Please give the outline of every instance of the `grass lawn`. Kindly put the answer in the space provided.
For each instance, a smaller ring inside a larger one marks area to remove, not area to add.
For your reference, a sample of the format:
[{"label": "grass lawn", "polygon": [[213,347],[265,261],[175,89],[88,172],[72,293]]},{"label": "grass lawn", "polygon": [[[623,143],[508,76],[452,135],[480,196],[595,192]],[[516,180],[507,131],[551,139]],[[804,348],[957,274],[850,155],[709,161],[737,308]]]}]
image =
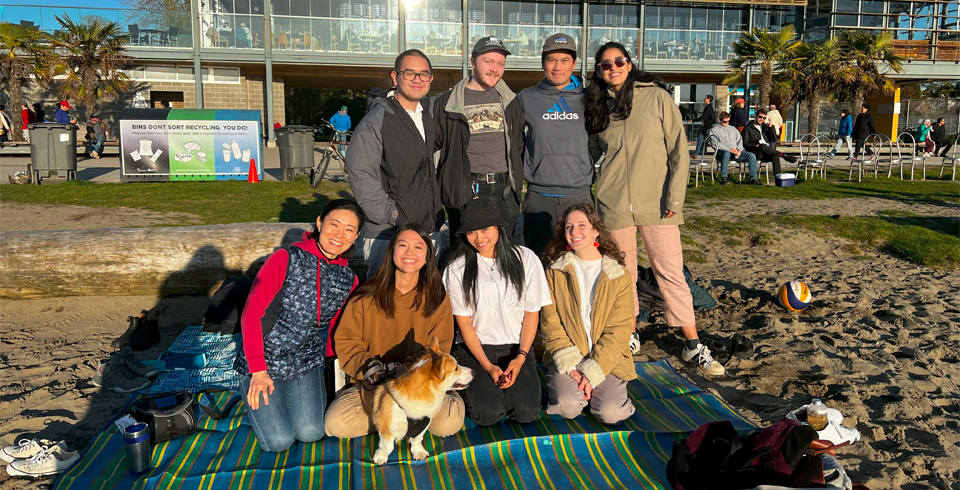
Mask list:
[{"label": "grass lawn", "polygon": [[[313,190],[305,177],[293,182],[264,182],[254,185],[238,181],[116,184],[101,184],[79,181],[47,186],[0,185],[0,203],[14,202],[54,205],[78,205],[96,207],[128,207],[160,212],[183,212],[199,216],[199,222],[183,224],[220,224],[244,222],[313,222],[326,203],[335,198],[352,196],[349,184],[324,182],[319,189]],[[839,221],[826,216],[792,214],[772,216],[745,216],[730,221],[699,217],[688,217],[684,229],[699,233],[728,246],[763,245],[776,239],[769,231],[775,227],[804,230],[822,235],[843,237],[863,247],[893,254],[918,264],[938,268],[960,268],[960,217],[924,217],[901,211],[880,212],[878,217],[846,217]],[[928,180],[902,181],[897,178],[868,178],[862,183],[846,183],[846,171],[833,170],[828,172],[828,180],[816,179],[801,181],[793,188],[762,186],[705,184],[687,191],[687,206],[696,209],[701,201],[711,199],[835,199],[873,197],[911,202],[960,203],[960,183],[937,179],[936,171],[927,170]],[[702,253],[696,253],[696,244],[688,236],[684,244],[688,260],[695,262],[707,260]]]}]

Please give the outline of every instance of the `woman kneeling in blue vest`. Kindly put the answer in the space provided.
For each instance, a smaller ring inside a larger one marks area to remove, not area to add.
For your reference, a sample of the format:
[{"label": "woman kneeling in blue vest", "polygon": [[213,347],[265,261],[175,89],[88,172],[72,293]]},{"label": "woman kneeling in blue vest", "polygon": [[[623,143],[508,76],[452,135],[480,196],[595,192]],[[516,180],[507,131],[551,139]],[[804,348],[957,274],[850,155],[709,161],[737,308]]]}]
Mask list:
[{"label": "woman kneeling in blue vest", "polygon": [[251,424],[263,451],[281,452],[290,448],[295,441],[314,442],[324,437],[324,411],[327,405],[324,383],[324,363],[327,355],[332,355],[330,341],[334,324],[350,293],[357,286],[357,278],[348,266],[347,257],[364,222],[364,214],[356,202],[340,199],[327,203],[316,223],[316,229],[311,233],[304,232],[302,240],[273,253],[256,276],[242,314],[242,339],[234,366],[241,378]]}]

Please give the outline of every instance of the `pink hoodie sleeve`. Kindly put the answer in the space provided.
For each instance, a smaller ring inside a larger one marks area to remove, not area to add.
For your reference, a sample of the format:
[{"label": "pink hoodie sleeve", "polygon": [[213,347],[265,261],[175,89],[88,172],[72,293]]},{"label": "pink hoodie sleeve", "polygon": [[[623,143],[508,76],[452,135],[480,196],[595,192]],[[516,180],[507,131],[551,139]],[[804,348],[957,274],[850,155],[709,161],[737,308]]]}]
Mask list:
[{"label": "pink hoodie sleeve", "polygon": [[244,354],[247,360],[250,374],[267,370],[264,353],[263,327],[261,322],[267,308],[279,292],[285,279],[289,258],[288,252],[284,249],[280,249],[269,257],[253,281],[249,295],[243,309],[241,321]]},{"label": "pink hoodie sleeve", "polygon": [[[331,358],[335,357],[334,342],[334,334],[340,317],[343,311],[343,305],[341,307],[330,322],[328,337],[326,348],[326,357]],[[353,285],[351,289],[351,293],[355,290],[358,285],[358,277],[355,276]]]}]

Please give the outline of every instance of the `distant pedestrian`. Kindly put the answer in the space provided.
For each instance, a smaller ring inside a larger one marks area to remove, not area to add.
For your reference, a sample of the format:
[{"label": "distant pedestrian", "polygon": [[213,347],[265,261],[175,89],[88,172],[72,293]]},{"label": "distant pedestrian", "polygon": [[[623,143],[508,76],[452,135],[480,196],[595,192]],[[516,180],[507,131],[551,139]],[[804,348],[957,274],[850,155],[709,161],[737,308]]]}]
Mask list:
[{"label": "distant pedestrian", "polygon": [[29,143],[29,130],[28,125],[36,122],[36,117],[34,112],[25,104],[21,104],[21,115],[22,125],[21,127],[23,136],[23,140]]},{"label": "distant pedestrian", "polygon": [[854,149],[851,135],[853,127],[853,118],[848,109],[842,109],[841,114],[837,137],[837,144],[829,154],[830,157],[835,157],[837,153],[842,147],[845,141],[846,142],[850,159],[854,159]]},{"label": "distant pedestrian", "polygon": [[745,107],[745,101],[743,98],[739,98],[735,101],[731,119],[734,126],[742,133],[744,128],[749,122],[749,115],[747,110]]},{"label": "distant pedestrian", "polygon": [[953,144],[949,142],[948,136],[946,131],[945,120],[944,118],[939,118],[936,123],[931,128],[931,134],[934,142],[939,153],[939,156],[944,157],[948,156],[948,151],[952,148]]},{"label": "distant pedestrian", "polygon": [[930,134],[932,123],[931,119],[925,119],[919,126],[916,131],[916,139],[918,143],[924,143],[924,152],[923,156],[927,157],[934,156],[935,144]]},{"label": "distant pedestrian", "polygon": [[77,119],[71,119],[68,110],[72,109],[72,106],[70,106],[69,102],[64,100],[65,101],[61,101],[58,109],[55,113],[55,122],[62,124],[72,124],[77,125]]},{"label": "distant pedestrian", "polygon": [[[863,149],[868,136],[876,132],[873,115],[869,113],[870,108],[870,104],[863,104],[861,108],[861,112],[858,116],[852,130],[852,137],[856,140],[855,155],[860,155]],[[871,148],[866,148],[865,150],[872,153]]]},{"label": "distant pedestrian", "polygon": [[105,141],[109,134],[106,124],[101,122],[98,114],[92,114],[89,122],[86,126],[86,135],[85,137],[88,141],[88,152],[90,156],[96,159],[100,159],[100,155]]},{"label": "distant pedestrian", "polygon": [[767,115],[767,121],[769,125],[773,127],[777,135],[777,139],[771,143],[772,148],[776,149],[781,134],[783,129],[783,119],[781,113],[774,104],[770,104]]},{"label": "distant pedestrian", "polygon": [[5,105],[0,105],[0,147],[2,147],[2,141],[9,141],[11,136],[12,125],[5,111]]},{"label": "distant pedestrian", "polygon": [[35,115],[37,123],[42,123],[46,122],[45,116],[45,112],[42,108],[42,105],[39,103],[35,103],[32,105]]},{"label": "distant pedestrian", "polygon": [[713,106],[714,95],[706,95],[704,99],[705,107],[699,118],[695,119],[694,122],[702,122],[703,125],[697,139],[697,144],[695,153],[692,157],[701,155],[706,152],[706,146],[705,141],[709,136],[711,130],[718,124],[717,114]]},{"label": "distant pedestrian", "polygon": [[[329,121],[330,123],[338,133],[336,136],[341,143],[345,143],[347,138],[345,132],[351,129],[352,123],[350,116],[347,113],[347,106],[343,105],[338,112],[331,117]],[[341,154],[345,154],[346,145],[340,144],[338,148]]]}]

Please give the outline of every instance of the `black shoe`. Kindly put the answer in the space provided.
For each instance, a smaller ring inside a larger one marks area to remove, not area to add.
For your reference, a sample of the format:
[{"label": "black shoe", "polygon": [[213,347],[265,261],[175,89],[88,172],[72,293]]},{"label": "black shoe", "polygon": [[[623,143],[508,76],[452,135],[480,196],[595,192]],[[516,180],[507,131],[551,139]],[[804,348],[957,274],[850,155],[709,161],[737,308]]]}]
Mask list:
[{"label": "black shoe", "polygon": [[130,347],[135,351],[140,351],[148,349],[158,343],[160,339],[159,324],[158,316],[155,315],[147,319],[144,327],[139,329],[139,331],[125,344]]},{"label": "black shoe", "polygon": [[795,156],[787,154],[782,154],[782,158],[784,158],[787,162],[791,163],[795,163],[797,162],[797,158]]},{"label": "black shoe", "polygon": [[754,178],[750,180],[749,184],[752,185],[756,185],[761,186],[765,185],[758,179]]},{"label": "black shoe", "polygon": [[726,185],[730,183],[729,178],[727,177],[721,177],[720,181],[720,185]]},{"label": "black shoe", "polygon": [[118,349],[122,347],[139,331],[146,319],[148,310],[142,310],[138,317],[130,316],[128,318],[129,325],[127,330],[118,338],[111,342],[111,348]]}]

